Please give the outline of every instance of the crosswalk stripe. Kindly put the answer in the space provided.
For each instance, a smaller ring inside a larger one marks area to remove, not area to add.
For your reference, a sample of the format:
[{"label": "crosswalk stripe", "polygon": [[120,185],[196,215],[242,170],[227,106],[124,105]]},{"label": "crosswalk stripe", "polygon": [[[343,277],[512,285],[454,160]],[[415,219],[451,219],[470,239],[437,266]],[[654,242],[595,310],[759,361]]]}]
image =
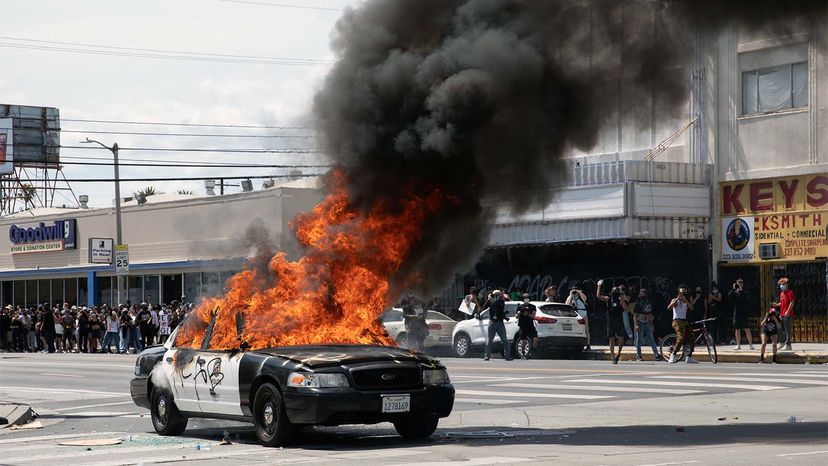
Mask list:
[{"label": "crosswalk stripe", "polygon": [[644,393],[652,393],[668,395],[673,394],[680,395],[706,393],[704,390],[691,390],[681,389],[659,388],[629,387],[613,387],[582,385],[550,384],[507,383],[497,385],[498,387],[517,388],[525,388],[538,390],[555,389],[594,391],[617,392]]},{"label": "crosswalk stripe", "polygon": [[582,383],[622,384],[631,385],[642,385],[665,386],[675,387],[680,385],[682,387],[722,388],[753,390],[763,391],[778,390],[786,388],[782,386],[762,385],[728,384],[667,381],[645,380],[602,379],[600,378],[589,378],[585,379],[578,379],[568,380],[565,382]]},{"label": "crosswalk stripe", "polygon": [[495,405],[514,404],[526,403],[526,401],[518,400],[504,400],[494,399],[472,398],[455,398],[455,403],[485,404]]},{"label": "crosswalk stripe", "polygon": [[77,406],[62,408],[53,409],[53,411],[61,412],[72,411],[82,409],[110,406],[128,404],[132,405],[135,402],[131,401],[123,401],[125,402],[102,403],[90,405]]},{"label": "crosswalk stripe", "polygon": [[161,446],[157,445],[149,446],[130,447],[120,448],[102,448],[95,450],[81,450],[61,451],[59,450],[67,448],[63,446],[56,446],[56,448],[49,448],[44,444],[44,448],[50,452],[42,455],[14,457],[10,458],[3,458],[4,462],[12,463],[19,462],[27,462],[60,459],[86,457],[105,455],[113,453],[123,454],[126,453],[136,453],[145,452],[149,450],[157,451],[162,450],[181,450],[186,449],[188,454],[193,445],[185,444],[177,444],[175,445]]},{"label": "crosswalk stripe", "polygon": [[[85,466],[97,466],[128,465],[158,463],[177,462],[182,461],[182,456],[186,456],[188,460],[206,461],[207,460],[241,456],[253,455],[257,454],[262,455],[269,452],[261,447],[255,448],[234,451],[226,450],[192,451],[190,449],[186,450],[186,455],[182,455],[181,452],[172,455],[148,457],[137,457],[133,459],[129,459],[125,458],[114,461],[110,460],[91,463],[86,461]],[[268,464],[286,464],[307,463],[320,460],[317,458],[298,457],[294,458],[274,459],[268,460]],[[146,450],[148,452],[152,452],[159,449],[153,447]]]},{"label": "crosswalk stripe", "polygon": [[548,377],[496,377],[492,376],[486,377],[476,377],[472,380],[460,380],[458,381],[454,379],[463,377],[461,376],[451,376],[453,384],[478,383],[484,383],[514,381],[532,380],[539,379],[544,379]]},{"label": "crosswalk stripe", "polygon": [[[521,462],[535,461],[530,458],[520,458],[512,456],[510,457],[490,457],[472,458],[462,461],[462,465],[471,465],[478,466],[496,464],[511,464]],[[446,460],[448,461],[432,462],[422,462],[398,464],[394,466],[441,466],[453,464],[457,464],[457,460]]]},{"label": "crosswalk stripe", "polygon": [[83,433],[63,434],[39,436],[21,437],[10,439],[4,439],[0,440],[0,444],[25,443],[31,442],[32,443],[41,441],[52,440],[80,437],[114,437],[126,434],[123,432],[94,432],[92,433]]},{"label": "crosswalk stripe", "polygon": [[70,417],[122,417],[132,415],[139,415],[141,412],[121,412],[99,411],[84,411],[80,412],[64,413],[65,416]]},{"label": "crosswalk stripe", "polygon": [[796,374],[807,374],[807,376],[816,377],[828,377],[828,372],[824,372],[820,371],[821,372],[811,371],[797,371]]},{"label": "crosswalk stripe", "polygon": [[828,381],[820,380],[787,379],[785,380],[768,380],[768,375],[760,379],[752,377],[724,376],[698,376],[676,375],[661,375],[659,376],[652,376],[647,378],[664,379],[699,380],[716,380],[742,382],[768,382],[792,384],[796,384],[819,385],[828,386]]},{"label": "crosswalk stripe", "polygon": [[550,398],[573,399],[589,400],[596,399],[602,399],[615,398],[614,396],[600,395],[563,394],[545,393],[521,392],[484,391],[480,390],[468,390],[463,389],[459,390],[456,390],[456,394],[461,395],[483,396],[495,398],[502,397],[538,398]]},{"label": "crosswalk stripe", "polygon": [[56,393],[78,394],[89,395],[94,395],[102,397],[127,396],[130,395],[126,393],[110,392],[89,390],[77,389],[58,389],[34,387],[0,385],[0,390],[11,390],[23,392],[33,392]]}]

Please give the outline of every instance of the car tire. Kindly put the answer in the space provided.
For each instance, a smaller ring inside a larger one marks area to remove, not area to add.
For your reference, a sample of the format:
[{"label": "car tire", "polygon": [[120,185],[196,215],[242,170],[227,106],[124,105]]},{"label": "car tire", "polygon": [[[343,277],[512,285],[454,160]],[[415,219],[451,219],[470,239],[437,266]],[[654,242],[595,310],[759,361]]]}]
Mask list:
[{"label": "car tire", "polygon": [[413,440],[426,438],[432,435],[435,431],[438,424],[439,418],[435,416],[431,417],[415,418],[408,418],[397,421],[393,423],[396,430],[399,435],[404,438]]},{"label": "car tire", "polygon": [[454,342],[453,348],[456,356],[460,358],[465,358],[469,357],[472,351],[471,342],[470,337],[463,333],[456,335]]},{"label": "car tire", "polygon": [[157,387],[152,390],[151,401],[151,418],[154,428],[159,435],[179,435],[185,431],[189,419],[181,413],[176,406],[169,390]]},{"label": "car tire", "polygon": [[253,407],[254,429],[257,437],[262,445],[269,447],[283,446],[289,442],[296,428],[288,419],[281,394],[275,386],[269,383],[265,383],[258,388],[254,400]]}]

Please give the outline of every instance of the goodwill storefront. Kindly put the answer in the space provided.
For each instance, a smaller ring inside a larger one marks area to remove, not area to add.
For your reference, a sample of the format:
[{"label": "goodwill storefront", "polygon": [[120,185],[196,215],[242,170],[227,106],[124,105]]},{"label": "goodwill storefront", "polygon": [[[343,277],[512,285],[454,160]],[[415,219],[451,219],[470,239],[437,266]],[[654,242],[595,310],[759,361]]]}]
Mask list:
[{"label": "goodwill storefront", "polygon": [[[301,180],[284,186],[258,191],[219,196],[152,196],[146,204],[126,203],[122,210],[122,226],[124,244],[122,260],[121,301],[139,302],[148,299],[154,303],[178,300],[184,295],[192,302],[203,296],[220,292],[226,279],[242,268],[250,256],[261,249],[282,250],[295,257],[297,247],[289,231],[289,222],[298,213],[312,208],[320,198],[319,191],[313,188],[311,180]],[[64,209],[50,208],[24,212],[0,219],[0,304],[32,306],[45,303],[67,303],[85,305],[111,304],[118,301],[116,272],[115,217],[113,208],[91,209]]]},{"label": "goodwill storefront", "polygon": [[775,178],[727,182],[721,184],[721,260],[719,264],[719,282],[726,291],[738,275],[745,279],[753,292],[756,310],[752,324],[757,327],[762,311],[767,309],[772,301],[778,301],[777,280],[784,275],[791,278],[791,287],[798,297],[795,307],[794,342],[828,342],[828,256],[828,174],[813,174]]}]

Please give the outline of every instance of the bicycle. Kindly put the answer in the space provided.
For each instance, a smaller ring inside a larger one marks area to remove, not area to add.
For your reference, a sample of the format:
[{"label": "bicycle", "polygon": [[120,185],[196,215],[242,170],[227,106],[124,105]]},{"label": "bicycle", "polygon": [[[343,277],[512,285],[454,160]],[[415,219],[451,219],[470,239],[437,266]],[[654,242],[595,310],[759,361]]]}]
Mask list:
[{"label": "bicycle", "polygon": [[[689,325],[701,324],[701,326],[696,328],[691,329],[693,333],[699,333],[690,343],[689,352],[686,340],[682,350],[681,354],[677,355],[676,361],[681,361],[688,354],[692,354],[695,347],[703,344],[706,347],[711,363],[717,363],[717,352],[714,338],[709,334],[706,323],[718,319],[714,317],[693,322]],[[672,349],[675,345],[676,341],[676,334],[672,333],[664,337],[661,341],[659,351],[663,359],[667,362],[672,354]]]}]

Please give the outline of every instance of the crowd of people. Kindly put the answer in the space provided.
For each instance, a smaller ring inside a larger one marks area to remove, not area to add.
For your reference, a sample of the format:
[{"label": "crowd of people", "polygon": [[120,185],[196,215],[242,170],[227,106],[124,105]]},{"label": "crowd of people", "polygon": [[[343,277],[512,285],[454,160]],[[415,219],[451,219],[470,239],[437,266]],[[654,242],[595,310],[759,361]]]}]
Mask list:
[{"label": "crowd of people", "polygon": [[[618,363],[624,345],[635,345],[638,360],[643,360],[642,346],[650,346],[656,361],[663,358],[656,345],[661,338],[670,333],[676,333],[676,341],[668,362],[676,362],[678,351],[684,346],[687,364],[697,362],[692,356],[692,348],[687,349],[692,340],[694,322],[706,320],[709,336],[717,345],[733,345],[735,350],[742,350],[742,335],[746,339],[749,349],[754,350],[750,319],[750,315],[760,315],[743,279],[739,277],[725,294],[714,280],[708,293],[700,286],[691,288],[682,283],[677,287],[675,296],[665,303],[662,311],[651,301],[647,289],[621,284],[606,288],[602,279],[597,281],[594,297],[590,299],[579,286],[572,286],[565,295],[559,293],[557,285],[544,289],[543,301],[571,304],[587,325],[587,350],[591,343],[589,315],[606,320],[606,332],[613,363]],[[498,290],[479,291],[473,286],[460,305],[460,311],[470,317],[486,309],[491,310],[485,358],[489,357],[489,348],[496,337],[506,342],[504,321],[509,319],[501,312],[505,299],[524,302],[515,313],[522,332],[531,337],[533,348],[537,346],[537,334],[533,332],[531,296],[521,290],[511,290],[508,295]],[[792,350],[793,321],[796,296],[790,288],[790,277],[783,277],[778,280],[778,295],[767,312],[762,314],[759,324],[761,346],[759,362],[764,362],[766,345],[772,344],[773,357],[771,361],[776,362],[777,344],[780,339],[783,343],[782,350]],[[511,359],[507,344],[506,359]],[[726,332],[729,326],[734,333]]]},{"label": "crowd of people", "polygon": [[106,304],[91,307],[72,305],[65,303],[51,306],[47,303],[30,307],[7,305],[0,310],[0,352],[93,353],[113,353],[126,354],[131,351],[137,354],[146,347],[164,343],[174,329],[186,316],[194,304],[187,303],[186,297],[168,304],[152,304],[148,296],[146,301],[136,304],[129,303],[111,307]]}]

